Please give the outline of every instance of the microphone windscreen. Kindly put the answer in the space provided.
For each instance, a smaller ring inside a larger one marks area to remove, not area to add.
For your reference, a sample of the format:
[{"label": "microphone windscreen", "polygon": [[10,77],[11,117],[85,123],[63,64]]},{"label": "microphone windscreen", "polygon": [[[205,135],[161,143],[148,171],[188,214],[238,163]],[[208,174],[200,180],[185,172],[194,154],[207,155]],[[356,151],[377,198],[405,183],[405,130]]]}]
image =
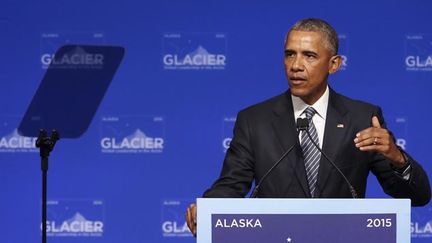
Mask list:
[{"label": "microphone windscreen", "polygon": [[307,130],[308,126],[308,120],[305,118],[297,118],[297,129],[300,130]]}]

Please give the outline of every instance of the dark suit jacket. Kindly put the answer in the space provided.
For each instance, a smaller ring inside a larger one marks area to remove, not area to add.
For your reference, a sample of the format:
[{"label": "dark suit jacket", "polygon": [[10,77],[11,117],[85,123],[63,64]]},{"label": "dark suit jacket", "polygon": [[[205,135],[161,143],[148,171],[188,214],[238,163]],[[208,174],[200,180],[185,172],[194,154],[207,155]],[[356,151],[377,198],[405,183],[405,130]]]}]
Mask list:
[{"label": "dark suit jacket", "polygon": [[[234,136],[226,155],[220,177],[204,194],[204,197],[244,197],[249,191],[253,181],[259,181],[263,176],[288,148],[295,144],[293,151],[282,161],[262,184],[257,197],[288,198],[306,198],[311,197],[308,186],[302,152],[299,144],[292,104],[291,94],[288,90],[285,93],[240,111],[238,115],[234,130]],[[386,193],[396,198],[410,198],[413,205],[423,205],[429,203],[431,192],[428,177],[420,165],[413,159],[409,157],[412,169],[409,181],[404,180],[391,168],[390,163],[384,156],[373,152],[363,152],[356,148],[354,141],[356,133],[371,126],[371,119],[375,114],[385,128],[385,124],[380,108],[376,106],[342,96],[330,90],[323,145],[323,150],[335,163],[347,177],[361,198],[365,196],[366,185],[369,172],[374,174]],[[321,156],[317,185],[314,197],[327,198],[351,198],[350,190],[341,176],[323,156]]]}]

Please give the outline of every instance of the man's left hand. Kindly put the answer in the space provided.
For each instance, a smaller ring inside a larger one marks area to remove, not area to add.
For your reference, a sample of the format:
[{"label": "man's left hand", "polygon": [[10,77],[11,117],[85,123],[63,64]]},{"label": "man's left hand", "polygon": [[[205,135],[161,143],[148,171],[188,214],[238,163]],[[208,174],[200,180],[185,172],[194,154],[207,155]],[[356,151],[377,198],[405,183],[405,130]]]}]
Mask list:
[{"label": "man's left hand", "polygon": [[378,119],[375,115],[372,119],[372,126],[357,133],[354,141],[357,148],[362,151],[372,151],[380,153],[384,155],[387,159],[391,161],[393,165],[397,168],[401,168],[405,166],[406,161],[404,157],[401,152],[396,145],[392,136],[387,129],[381,127]]}]

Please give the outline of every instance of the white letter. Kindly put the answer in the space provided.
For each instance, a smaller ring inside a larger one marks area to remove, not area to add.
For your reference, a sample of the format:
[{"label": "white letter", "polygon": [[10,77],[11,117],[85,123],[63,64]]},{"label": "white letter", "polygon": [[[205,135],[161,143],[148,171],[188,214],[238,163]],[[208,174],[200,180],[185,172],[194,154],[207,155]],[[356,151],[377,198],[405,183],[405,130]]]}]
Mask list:
[{"label": "white letter", "polygon": [[49,65],[54,57],[55,56],[51,57],[49,54],[45,54],[41,56],[41,62],[45,65]]},{"label": "white letter", "polygon": [[414,67],[415,65],[415,60],[413,56],[408,56],[405,61],[407,66],[410,67]]},{"label": "white letter", "polygon": [[219,65],[225,65],[225,63],[226,57],[223,55],[217,55],[216,58],[217,58],[217,62],[215,62]]},{"label": "white letter", "polygon": [[165,221],[162,226],[163,231],[166,233],[170,233],[174,230],[172,230],[172,226],[170,221]]},{"label": "white letter", "polygon": [[154,141],[154,148],[157,149],[163,149],[163,145],[164,141],[163,138],[155,138]]},{"label": "white letter", "polygon": [[425,223],[427,224],[425,225],[423,233],[427,233],[425,232],[430,233],[432,233],[432,225],[428,222],[429,223]]},{"label": "white letter", "polygon": [[99,221],[95,221],[94,223],[94,227],[93,232],[101,232],[102,234],[103,230],[103,222]]},{"label": "white letter", "polygon": [[255,227],[260,226],[258,227],[262,228],[262,226],[259,219],[257,219],[254,226]]},{"label": "white letter", "polygon": [[218,219],[216,223],[215,228],[219,227],[223,227],[223,225],[220,219]]},{"label": "white letter", "polygon": [[103,63],[104,56],[101,54],[96,54],[95,57],[95,63],[93,64],[97,64],[102,65]]},{"label": "white letter", "polygon": [[397,139],[396,140],[396,144],[401,147],[401,148],[405,150],[406,148],[406,140],[404,139],[399,138]]},{"label": "white letter", "polygon": [[164,64],[167,65],[172,65],[173,63],[173,59],[172,55],[168,55],[170,54],[166,55],[165,55],[163,59]]},{"label": "white letter", "polygon": [[107,138],[103,138],[101,141],[101,146],[102,148],[107,149],[111,147],[110,139],[106,137]]}]

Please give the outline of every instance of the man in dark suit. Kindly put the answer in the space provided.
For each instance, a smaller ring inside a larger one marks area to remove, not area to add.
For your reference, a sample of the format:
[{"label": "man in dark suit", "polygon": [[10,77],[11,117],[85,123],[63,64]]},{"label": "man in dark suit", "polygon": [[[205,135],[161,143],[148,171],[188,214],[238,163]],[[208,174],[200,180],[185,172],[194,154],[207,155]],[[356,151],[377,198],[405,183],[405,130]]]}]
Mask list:
[{"label": "man in dark suit", "polygon": [[[321,148],[343,173],[361,198],[365,197],[367,177],[370,171],[375,175],[386,193],[397,198],[410,198],[414,206],[425,205],[430,201],[431,193],[428,177],[418,162],[396,146],[394,138],[386,128],[380,108],[376,106],[340,95],[328,87],[328,75],[336,72],[341,64],[341,58],[338,54],[338,36],[335,30],[325,21],[317,19],[307,19],[297,22],[291,29],[286,37],[284,63],[290,89],[286,92],[261,103],[254,105],[239,112],[234,130],[234,136],[226,155],[221,174],[215,183],[204,193],[204,197],[244,197],[249,191],[253,181],[258,182],[289,147],[295,147],[263,182],[257,194],[258,197],[289,198],[347,198],[352,197],[350,189],[340,173],[324,158],[314,144]],[[188,225],[194,235],[196,231],[196,205],[192,204],[188,209],[186,216]],[[299,134],[296,128],[296,118],[307,118],[309,136],[304,130]]]}]

